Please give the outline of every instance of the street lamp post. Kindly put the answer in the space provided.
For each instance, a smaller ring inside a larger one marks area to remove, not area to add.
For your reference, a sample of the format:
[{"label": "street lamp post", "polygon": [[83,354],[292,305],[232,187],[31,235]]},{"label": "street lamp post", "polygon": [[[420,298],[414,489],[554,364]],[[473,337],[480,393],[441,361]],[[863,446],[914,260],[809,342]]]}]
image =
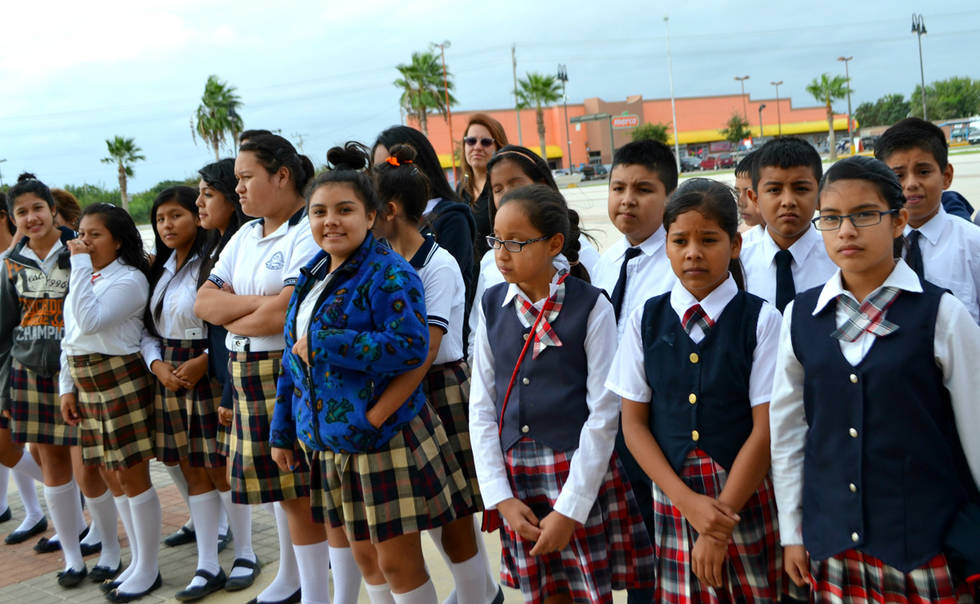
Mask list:
[{"label": "street lamp post", "polygon": [[759,115],[760,133],[760,140],[763,136],[763,119],[762,115],[763,109],[767,106],[764,103],[759,105],[758,111]]},{"label": "street lamp post", "polygon": [[[3,186],[2,175],[1,173],[0,175],[0,187],[2,187]],[[4,163],[8,160],[5,158],[1,159],[0,160],[0,164]]]},{"label": "street lamp post", "polygon": [[851,56],[841,56],[836,60],[843,62],[845,65],[845,73],[847,84],[848,120],[848,134],[849,148],[853,149],[852,113],[850,80],[849,75],[849,61],[854,58]]},{"label": "street lamp post", "polygon": [[676,111],[672,74],[672,62],[670,46],[669,25],[669,17],[665,15],[664,19],[666,35],[666,49],[668,64],[669,86],[671,102],[672,118],[672,124],[675,154],[675,159],[677,166],[678,172],[680,172],[680,162],[678,133]]},{"label": "street lamp post", "polygon": [[778,136],[782,136],[781,129],[781,115],[779,99],[779,94],[778,90],[779,86],[783,84],[782,80],[777,81],[772,81],[771,84],[775,87],[776,91],[777,116],[778,128]]},{"label": "street lamp post", "polygon": [[913,13],[912,20],[912,25],[911,32],[917,34],[920,65],[921,98],[923,113],[923,119],[927,121],[926,98],[922,52],[921,36],[927,33],[926,27],[922,15]]},{"label": "street lamp post", "polygon": [[437,47],[440,48],[444,83],[444,91],[450,140],[450,153],[453,177],[453,181],[457,182],[457,175],[455,159],[455,139],[453,133],[451,108],[448,91],[448,80],[445,59],[445,48],[450,47],[451,43],[448,39],[439,44],[432,43],[433,48]]},{"label": "street lamp post", "polygon": [[745,96],[744,81],[750,78],[749,74],[744,76],[735,76],[734,79],[740,82],[741,88],[741,92],[743,104],[743,118],[748,122],[747,115],[747,102]]},{"label": "street lamp post", "polygon": [[568,158],[567,157],[569,171],[570,175],[574,173],[574,168],[572,160],[572,155],[570,135],[567,108],[567,101],[566,84],[568,80],[568,75],[566,65],[559,63],[557,76],[562,84],[562,90],[564,109],[564,117],[566,133],[567,148]]}]

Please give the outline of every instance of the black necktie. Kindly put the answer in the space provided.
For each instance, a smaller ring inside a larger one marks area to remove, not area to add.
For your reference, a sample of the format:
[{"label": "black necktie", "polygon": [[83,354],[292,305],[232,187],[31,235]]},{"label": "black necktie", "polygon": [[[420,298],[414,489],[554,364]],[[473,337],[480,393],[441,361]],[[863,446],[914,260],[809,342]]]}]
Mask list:
[{"label": "black necktie", "polygon": [[782,312],[787,304],[795,297],[796,291],[791,268],[793,257],[791,253],[787,250],[780,250],[775,254],[776,274],[776,291],[775,304],[778,310]]},{"label": "black necktie", "polygon": [[907,237],[909,248],[906,255],[906,262],[915,272],[921,280],[924,280],[924,270],[922,254],[919,242],[921,236],[921,232],[917,230],[912,230]]},{"label": "black necktie", "polygon": [[611,301],[614,308],[615,315],[618,323],[625,295],[627,273],[627,266],[629,261],[641,253],[640,249],[636,247],[626,248],[618,279],[611,295]]}]

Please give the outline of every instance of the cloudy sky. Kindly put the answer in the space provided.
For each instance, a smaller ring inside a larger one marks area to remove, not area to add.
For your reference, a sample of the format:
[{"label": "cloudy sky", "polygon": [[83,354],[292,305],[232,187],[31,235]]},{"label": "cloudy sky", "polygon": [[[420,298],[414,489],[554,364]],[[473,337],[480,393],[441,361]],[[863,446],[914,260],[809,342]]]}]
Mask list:
[{"label": "cloudy sky", "polygon": [[[838,55],[850,55],[854,105],[893,92],[909,95],[920,79],[917,49],[910,14],[928,8],[928,2],[830,0],[774,4],[763,0],[671,2],[553,2],[546,0],[350,2],[169,0],[60,2],[4,2],[0,57],[0,156],[3,181],[9,184],[22,170],[30,170],[52,185],[91,183],[115,187],[115,168],[100,163],[108,136],[134,137],[148,159],[136,165],[130,191],[142,191],[163,179],[191,176],[212,157],[208,148],[192,139],[190,120],[210,73],[238,87],[247,127],[279,129],[320,164],[328,147],[350,138],[371,142],[381,129],[399,121],[396,65],[433,42],[451,41],[446,60],[455,76],[460,109],[512,107],[511,44],[516,44],[519,71],[553,72],[559,62],[567,64],[569,102],[595,96],[615,101],[633,93],[656,99],[669,96],[663,16],[669,14],[676,96],[737,93],[736,75],[751,75],[745,86],[753,98],[772,98],[771,80],[784,80],[779,96],[792,96],[796,105],[813,105],[803,87],[821,72],[843,72]],[[955,76],[980,77],[980,7],[975,0],[950,0],[924,12],[928,33],[923,39],[926,81]]]}]

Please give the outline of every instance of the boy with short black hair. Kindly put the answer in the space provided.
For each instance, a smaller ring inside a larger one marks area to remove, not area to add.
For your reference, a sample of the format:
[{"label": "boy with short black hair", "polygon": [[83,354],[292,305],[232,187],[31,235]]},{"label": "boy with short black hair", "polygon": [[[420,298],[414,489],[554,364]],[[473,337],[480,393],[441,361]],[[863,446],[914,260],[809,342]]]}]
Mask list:
[{"label": "boy with short black hair", "polygon": [[752,182],[752,167],[757,151],[752,151],[743,157],[738,163],[735,169],[735,189],[737,196],[737,203],[742,223],[748,228],[741,231],[742,241],[743,246],[751,243],[758,239],[765,231],[765,222],[756,204],[749,199],[748,192],[751,188]]},{"label": "boy with short black hair", "polygon": [[780,137],[769,141],[758,150],[752,165],[752,187],[748,192],[749,198],[758,206],[767,230],[758,240],[742,249],[741,258],[745,274],[746,290],[774,304],[781,311],[797,293],[825,283],[837,269],[828,256],[821,237],[811,225],[817,205],[818,186],[822,175],[822,162],[820,156],[810,143],[796,137]]},{"label": "boy with short black hair", "polygon": [[884,132],[876,143],[875,156],[895,172],[901,182],[909,215],[909,222],[905,229],[905,260],[922,279],[950,290],[968,309],[974,320],[980,322],[980,227],[964,220],[952,219],[941,204],[942,194],[952,183],[953,167],[948,161],[948,145],[943,131],[932,123],[916,118],[908,118],[897,123]]}]

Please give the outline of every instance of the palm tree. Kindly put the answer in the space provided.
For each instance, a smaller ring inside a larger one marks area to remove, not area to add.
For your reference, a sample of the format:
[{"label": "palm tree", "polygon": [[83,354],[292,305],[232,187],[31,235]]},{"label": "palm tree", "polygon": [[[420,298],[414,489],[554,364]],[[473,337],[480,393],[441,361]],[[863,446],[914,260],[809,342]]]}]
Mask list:
[{"label": "palm tree", "polygon": [[395,67],[402,76],[392,83],[402,90],[400,106],[405,112],[407,117],[416,119],[422,132],[427,135],[427,113],[434,112],[446,116],[447,112],[445,88],[449,90],[449,104],[454,106],[457,102],[451,92],[454,88],[451,74],[447,70],[444,82],[443,70],[439,57],[434,51],[412,52],[411,64],[400,64]]},{"label": "palm tree", "polygon": [[517,95],[519,108],[535,107],[536,111],[536,121],[539,140],[541,157],[547,161],[545,135],[545,127],[543,113],[543,106],[559,101],[561,97],[561,87],[558,80],[555,76],[529,72],[524,79],[518,81]]},{"label": "palm tree", "polygon": [[847,79],[840,75],[833,76],[824,72],[819,78],[815,78],[805,89],[819,102],[825,103],[829,134],[828,143],[831,162],[836,159],[836,136],[833,124],[834,118],[832,106],[833,101],[845,98],[849,91]]},{"label": "palm tree", "polygon": [[197,109],[192,123],[196,121],[192,128],[192,136],[195,140],[198,135],[213,148],[216,161],[220,159],[220,147],[224,144],[226,135],[231,137],[233,146],[238,138],[239,133],[243,130],[243,121],[241,116],[238,112],[242,105],[241,99],[236,93],[236,88],[221,81],[214,75],[210,75],[207,80],[200,104]]},{"label": "palm tree", "polygon": [[132,163],[146,159],[141,153],[142,149],[135,145],[134,138],[127,138],[116,136],[106,140],[108,156],[101,159],[102,163],[111,164],[116,163],[118,170],[118,179],[123,210],[129,211],[129,199],[127,191],[127,177],[133,177]]}]

